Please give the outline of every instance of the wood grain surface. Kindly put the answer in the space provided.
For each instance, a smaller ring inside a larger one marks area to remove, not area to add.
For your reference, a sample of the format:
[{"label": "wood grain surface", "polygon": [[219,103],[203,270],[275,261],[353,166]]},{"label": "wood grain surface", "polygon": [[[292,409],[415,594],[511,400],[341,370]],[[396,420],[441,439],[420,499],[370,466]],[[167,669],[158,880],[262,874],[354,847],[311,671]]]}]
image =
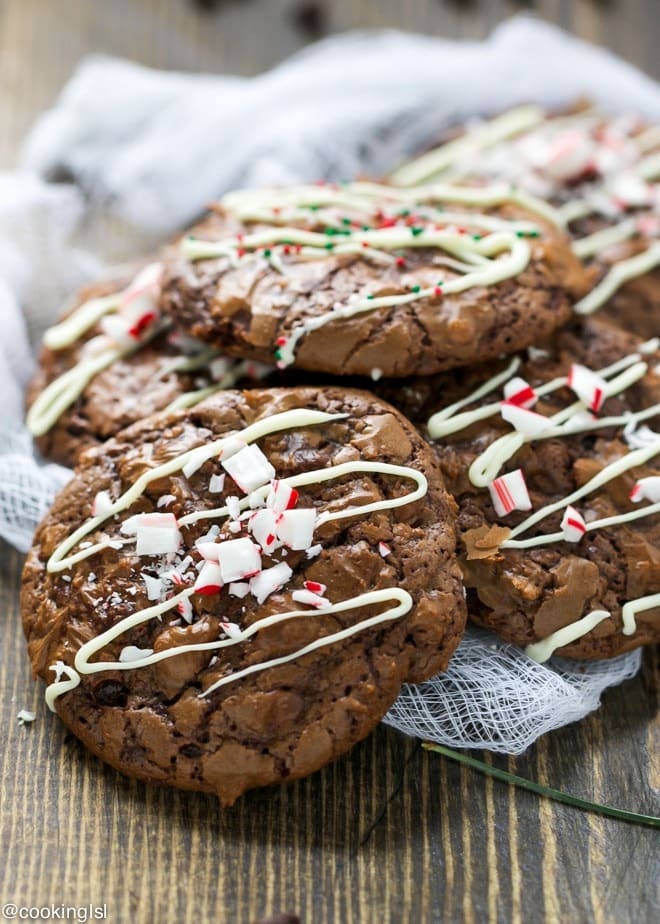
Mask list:
[{"label": "wood grain surface", "polygon": [[[104,906],[107,922],[250,922],[285,910],[299,915],[304,924],[413,924],[431,922],[604,922],[640,924],[660,919],[657,832],[589,815],[506,786],[421,750],[419,743],[382,727],[341,761],[303,782],[249,794],[226,812],[210,797],[158,789],[126,780],[89,755],[45,709],[42,685],[31,681],[16,602],[23,556],[0,544],[0,699],[2,739],[0,764],[0,922],[7,902],[22,907],[76,906]],[[52,101],[80,57],[91,50],[127,56],[153,66],[251,74],[267,68],[317,34],[360,26],[391,26],[450,36],[481,37],[504,16],[526,5],[579,34],[608,45],[658,77],[660,25],[656,0],[581,2],[542,0],[536,3],[421,0],[340,0],[314,4],[267,0],[227,0],[218,4],[169,0],[0,0],[0,165],[12,164],[31,119]],[[583,721],[548,735],[517,760],[478,754],[496,765],[585,797],[643,812],[658,813],[658,668],[648,652],[641,675],[604,696],[602,709]],[[21,708],[35,710],[37,720],[21,728],[15,718]]]}]

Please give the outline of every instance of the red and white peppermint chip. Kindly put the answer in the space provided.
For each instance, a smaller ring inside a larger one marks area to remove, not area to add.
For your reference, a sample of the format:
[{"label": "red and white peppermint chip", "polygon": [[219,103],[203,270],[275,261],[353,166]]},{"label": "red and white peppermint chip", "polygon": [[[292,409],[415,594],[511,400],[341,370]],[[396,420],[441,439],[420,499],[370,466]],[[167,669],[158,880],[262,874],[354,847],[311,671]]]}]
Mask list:
[{"label": "red and white peppermint chip", "polygon": [[249,583],[251,592],[259,604],[263,603],[269,595],[283,587],[291,577],[293,573],[291,568],[285,562],[281,562],[269,568],[263,570],[252,578]]},{"label": "red and white peppermint chip", "polygon": [[316,510],[312,508],[298,508],[296,509],[286,510],[279,515],[276,526],[277,537],[289,548],[296,550],[306,550],[312,545],[317,518]]},{"label": "red and white peppermint chip", "polygon": [[304,587],[309,591],[316,594],[321,595],[325,594],[327,587],[325,584],[315,581],[308,581],[310,580],[304,582]]},{"label": "red and white peppermint chip", "polygon": [[586,532],[586,523],[583,517],[574,507],[569,505],[565,511],[561,523],[561,529],[563,533],[565,541],[572,542],[579,542]]},{"label": "red and white peppermint chip", "polygon": [[630,500],[636,504],[642,500],[648,500],[652,502],[660,502],[660,476],[650,476],[638,480],[634,486],[630,493]]},{"label": "red and white peppermint chip", "polygon": [[279,513],[292,508],[296,505],[299,495],[297,491],[289,486],[286,481],[280,480],[274,480],[267,498],[266,503],[268,507]]},{"label": "red and white peppermint chip", "polygon": [[551,421],[545,416],[512,403],[508,401],[503,401],[500,406],[501,415],[504,420],[512,424],[515,430],[526,436],[533,437],[538,435],[552,426]]},{"label": "red and white peppermint chip", "polygon": [[567,383],[577,396],[594,414],[599,412],[605,400],[607,386],[605,380],[596,373],[586,367],[579,364],[572,364],[567,379]]},{"label": "red and white peppermint chip", "polygon": [[270,553],[277,548],[281,546],[281,542],[278,538],[277,533],[277,524],[278,514],[273,510],[266,507],[256,511],[250,518],[248,522],[248,528],[257,542],[265,553]]},{"label": "red and white peppermint chip", "polygon": [[129,535],[133,534],[137,536],[136,553],[141,556],[164,555],[173,558],[178,550],[181,540],[181,536],[175,516],[171,513],[150,513],[137,515],[124,522],[121,529]]},{"label": "red and white peppermint chip", "polygon": [[256,444],[251,444],[244,447],[227,459],[223,458],[222,463],[223,467],[244,494],[248,494],[273,480],[276,474],[275,469],[263,452]]},{"label": "red and white peppermint chip", "polygon": [[498,516],[504,516],[515,510],[520,510],[524,511],[531,510],[532,505],[522,471],[518,469],[496,479],[488,486],[494,508]]},{"label": "red and white peppermint chip", "polygon": [[507,402],[529,410],[539,400],[536,391],[522,377],[513,377],[504,386],[503,392]]},{"label": "red and white peppermint chip", "polygon": [[329,605],[329,601],[320,595],[305,589],[294,590],[292,594],[292,598],[295,602],[319,608]]},{"label": "red and white peppermint chip", "polygon": [[177,606],[177,611],[189,625],[192,622],[193,612],[192,604],[189,598],[186,597],[178,601]]},{"label": "red and white peppermint chip", "polygon": [[256,575],[261,569],[261,558],[258,547],[249,538],[245,537],[217,543],[222,584],[226,584]]},{"label": "red and white peppermint chip", "polygon": [[210,561],[205,561],[201,570],[199,573],[194,585],[195,592],[204,595],[210,595],[219,593],[223,585],[220,565],[216,562]]},{"label": "red and white peppermint chip", "polygon": [[92,516],[105,516],[109,514],[113,503],[108,491],[99,491],[95,496],[92,506]]}]

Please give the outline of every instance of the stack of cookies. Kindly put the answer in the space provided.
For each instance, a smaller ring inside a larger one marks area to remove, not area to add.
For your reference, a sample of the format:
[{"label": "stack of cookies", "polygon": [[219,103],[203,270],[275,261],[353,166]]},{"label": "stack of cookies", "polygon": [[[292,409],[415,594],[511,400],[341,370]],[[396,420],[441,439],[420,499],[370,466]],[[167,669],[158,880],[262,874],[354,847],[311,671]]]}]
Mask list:
[{"label": "stack of cookies", "polygon": [[585,106],[556,116],[530,105],[450,133],[441,145],[382,180],[234,192],[225,196],[202,222],[131,272],[83,291],[46,335],[38,374],[29,392],[28,422],[43,455],[76,468],[37,531],[24,569],[23,618],[33,670],[47,682],[46,702],[94,753],[126,774],[179,787],[214,792],[228,806],[249,788],[303,777],[344,753],[378,724],[405,682],[420,682],[445,669],[470,618],[543,661],[555,653],[577,659],[605,659],[658,640],[660,633],[660,198],[660,129],[629,116],[609,118]]}]

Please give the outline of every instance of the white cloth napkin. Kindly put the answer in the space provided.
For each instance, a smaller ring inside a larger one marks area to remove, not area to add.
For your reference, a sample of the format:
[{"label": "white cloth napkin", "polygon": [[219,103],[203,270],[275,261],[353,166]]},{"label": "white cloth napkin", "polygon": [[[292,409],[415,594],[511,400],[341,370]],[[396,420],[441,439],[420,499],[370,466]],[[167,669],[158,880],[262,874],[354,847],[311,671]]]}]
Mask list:
[{"label": "white cloth napkin", "polygon": [[[383,173],[426,144],[456,119],[491,113],[528,100],[561,107],[583,95],[614,111],[633,108],[650,119],[660,119],[660,89],[654,81],[604,50],[586,44],[532,18],[521,15],[501,25],[486,42],[457,42],[394,32],[362,32],[326,39],[257,78],[160,73],[126,61],[96,56],[84,58],[53,108],[38,120],[24,148],[21,171],[0,174],[0,378],[6,388],[0,427],[0,535],[25,551],[37,522],[70,473],[60,466],[38,464],[22,421],[22,392],[34,366],[27,332],[34,338],[55,318],[67,293],[102,269],[97,257],[73,244],[83,222],[87,228],[99,214],[112,214],[130,224],[133,238],[145,246],[156,235],[164,237],[201,213],[208,202],[232,187]],[[543,667],[485,633],[470,628],[447,673],[426,684],[404,690],[386,720],[405,731],[449,744],[519,753],[543,732],[579,718],[597,706],[604,688],[634,675],[639,666],[639,652],[598,665],[579,665],[557,660]]]}]

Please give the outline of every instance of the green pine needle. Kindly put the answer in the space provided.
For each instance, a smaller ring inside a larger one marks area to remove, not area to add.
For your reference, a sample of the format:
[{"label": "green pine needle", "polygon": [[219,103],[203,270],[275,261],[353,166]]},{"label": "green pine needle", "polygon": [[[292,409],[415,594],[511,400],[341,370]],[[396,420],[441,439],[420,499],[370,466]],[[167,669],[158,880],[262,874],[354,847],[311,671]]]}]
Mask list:
[{"label": "green pine needle", "polygon": [[427,750],[433,751],[488,775],[498,780],[530,791],[544,797],[594,813],[636,824],[646,825],[656,828],[660,827],[660,817],[641,814],[586,800],[580,798],[523,778],[492,766],[470,756],[431,742],[423,742],[422,747]]}]

